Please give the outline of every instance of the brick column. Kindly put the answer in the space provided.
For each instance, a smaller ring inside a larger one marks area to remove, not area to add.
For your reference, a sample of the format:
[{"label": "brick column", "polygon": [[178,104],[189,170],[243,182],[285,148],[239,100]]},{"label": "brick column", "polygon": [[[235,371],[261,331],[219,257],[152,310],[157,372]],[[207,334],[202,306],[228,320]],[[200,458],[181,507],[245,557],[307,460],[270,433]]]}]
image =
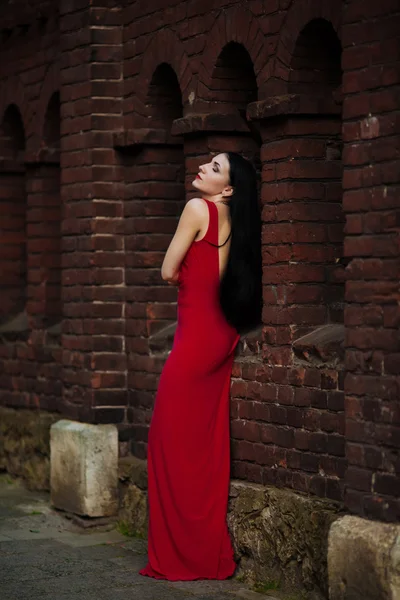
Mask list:
[{"label": "brick column", "polygon": [[400,516],[400,413],[399,409],[400,387],[400,310],[399,213],[400,177],[399,148],[399,76],[400,68],[399,35],[400,18],[398,2],[362,4],[352,0],[343,4],[343,83],[344,105],[343,115],[344,163],[344,208],[346,212],[346,235],[344,250],[349,263],[347,269],[345,322],[346,326],[346,449],[349,465],[346,477],[346,503],[348,508],[361,516],[396,522]]},{"label": "brick column", "polygon": [[62,200],[64,209],[62,229],[63,271],[62,281],[63,321],[63,412],[71,418],[101,423],[124,423],[126,415],[126,364],[124,340],[125,327],[124,300],[125,289],[124,270],[123,206],[121,188],[122,171],[113,147],[113,134],[122,127],[122,29],[120,25],[120,8],[112,3],[107,8],[97,7],[95,2],[62,1],[60,5],[61,55],[61,166]]},{"label": "brick column", "polygon": [[249,116],[261,121],[263,144],[261,152],[262,172],[263,229],[265,302],[264,321],[266,326],[267,358],[273,365],[290,364],[293,359],[291,343],[317,326],[343,322],[343,273],[336,268],[342,255],[343,221],[341,202],[341,130],[340,107],[331,102],[293,94],[288,98],[250,104]]},{"label": "brick column", "polygon": [[60,196],[60,177],[59,154],[51,155],[43,151],[40,157],[36,157],[35,163],[28,164],[27,177],[27,285],[27,311],[31,327],[35,329],[41,329],[60,322],[62,313],[61,300],[61,220],[62,214]]},{"label": "brick column", "polygon": [[184,169],[182,141],[172,137],[167,129],[134,128],[116,136],[115,143],[121,153],[121,161],[124,165],[125,194],[124,199],[126,265],[126,349],[128,361],[128,418],[129,426],[124,435],[124,441],[129,441],[133,454],[145,459],[148,427],[151,419],[154,396],[160,373],[168,352],[162,339],[172,335],[176,318],[177,289],[166,284],[161,277],[161,265],[184,205]]},{"label": "brick column", "polygon": [[257,442],[253,449],[252,458],[264,468],[262,479],[263,483],[274,483],[339,500],[343,495],[342,482],[345,473],[342,358],[341,344],[344,337],[342,304],[343,300],[343,268],[340,264],[342,253],[343,223],[341,200],[341,109],[332,100],[292,94],[250,104],[247,115],[260,123],[263,145],[261,150],[262,172],[263,234],[263,282],[264,286],[263,335],[264,377],[257,378],[265,385],[259,387],[257,404],[248,412],[256,423],[248,423],[251,442]]}]

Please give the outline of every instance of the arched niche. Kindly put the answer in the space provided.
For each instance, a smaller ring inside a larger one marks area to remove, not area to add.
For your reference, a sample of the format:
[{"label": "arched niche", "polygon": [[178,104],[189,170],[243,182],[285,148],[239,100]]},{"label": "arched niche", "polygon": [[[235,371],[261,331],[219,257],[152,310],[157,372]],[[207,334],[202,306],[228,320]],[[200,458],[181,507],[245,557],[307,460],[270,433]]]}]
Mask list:
[{"label": "arched niche", "polygon": [[43,144],[50,148],[58,149],[60,145],[60,99],[59,92],[55,92],[51,97],[46,111],[43,128]]},{"label": "arched niche", "polygon": [[0,139],[1,157],[12,160],[22,160],[21,152],[25,151],[25,134],[22,117],[19,110],[15,104],[11,104],[5,111],[1,125],[1,135]]},{"label": "arched niche", "polygon": [[165,128],[170,131],[173,120],[181,117],[183,112],[182,97],[177,76],[172,67],[166,63],[162,63],[154,71],[148,90],[146,98],[146,110],[149,123],[152,128]]},{"label": "arched niche", "polygon": [[305,26],[298,37],[291,60],[289,74],[288,89],[289,93],[323,95],[331,94],[340,88],[342,75],[341,64],[341,45],[337,35],[331,23],[323,19],[314,19]]},{"label": "arched niche", "polygon": [[26,300],[26,199],[24,158],[25,146],[25,133],[22,118],[19,110],[16,105],[10,104],[5,111],[0,126],[0,260],[2,292],[0,296],[0,322],[5,322],[24,309]]},{"label": "arched niche", "polygon": [[[292,43],[292,55],[287,57],[288,72],[287,89],[290,93],[272,98],[266,104],[265,119],[262,123],[264,142],[262,154],[263,158],[264,273],[266,308],[264,312],[265,325],[268,329],[268,358],[278,364],[290,364],[298,357],[303,361],[315,360],[323,365],[328,359],[338,365],[343,364],[340,341],[343,336],[344,268],[343,254],[344,216],[342,205],[342,171],[341,64],[341,46],[333,25],[326,20],[318,18],[307,22]],[[278,324],[274,311],[278,300],[269,292],[275,284],[279,295],[279,302],[282,313]],[[326,348],[320,351],[321,335]],[[329,354],[331,346],[335,348],[333,357]],[[329,346],[333,337],[336,343]]]},{"label": "arched niche", "polygon": [[[314,135],[315,142],[324,137],[325,149],[324,161],[316,163],[316,179],[320,166],[321,175],[326,174],[321,180],[325,189],[321,214],[326,211],[319,225],[321,233],[320,239],[325,241],[321,244],[316,244],[315,252],[326,255],[326,274],[323,298],[326,308],[326,323],[343,323],[344,284],[343,261],[344,215],[342,207],[342,189],[341,185],[342,175],[342,121],[339,113],[327,120],[316,116],[312,119],[321,118],[321,129],[316,128]],[[291,62],[289,82],[289,92],[310,96],[320,96],[331,101],[340,103],[342,73],[341,64],[341,43],[331,23],[324,19],[312,19],[301,31],[297,40]],[[327,218],[330,213],[331,219]]]},{"label": "arched niche", "polygon": [[220,53],[214,68],[211,81],[211,86],[209,92],[210,104],[220,112],[228,111],[245,110],[248,104],[257,100],[257,82],[252,61],[248,52],[242,44],[232,41],[227,44]]}]

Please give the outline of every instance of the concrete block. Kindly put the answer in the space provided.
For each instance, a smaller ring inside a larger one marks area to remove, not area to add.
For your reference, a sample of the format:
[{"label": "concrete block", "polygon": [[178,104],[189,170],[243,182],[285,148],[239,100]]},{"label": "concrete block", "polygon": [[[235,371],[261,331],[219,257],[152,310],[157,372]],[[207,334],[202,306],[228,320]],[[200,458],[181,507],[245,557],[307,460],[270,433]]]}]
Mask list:
[{"label": "concrete block", "polygon": [[51,466],[50,470],[51,502],[57,508],[80,515],[92,517],[101,517],[110,516],[116,513],[118,509],[118,431],[114,425],[94,425],[66,420],[61,420],[52,425],[50,435]]},{"label": "concrete block", "polygon": [[400,600],[400,525],[370,521],[354,516],[344,516],[333,523],[329,533],[328,554],[329,600]]}]

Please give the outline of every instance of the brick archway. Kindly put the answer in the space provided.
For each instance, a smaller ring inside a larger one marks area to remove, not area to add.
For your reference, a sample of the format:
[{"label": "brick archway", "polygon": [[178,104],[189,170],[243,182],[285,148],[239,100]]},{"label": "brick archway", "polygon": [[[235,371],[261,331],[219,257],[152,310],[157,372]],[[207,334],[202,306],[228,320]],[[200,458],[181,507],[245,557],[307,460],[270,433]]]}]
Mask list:
[{"label": "brick archway", "polygon": [[37,150],[44,145],[44,130],[47,111],[52,96],[59,91],[60,87],[59,74],[59,67],[54,62],[47,71],[40,93],[37,106],[38,108],[37,113],[37,117],[35,121],[34,140],[33,145]]},{"label": "brick archway", "polygon": [[190,83],[193,79],[193,75],[187,55],[181,42],[175,34],[169,30],[162,30],[151,41],[144,53],[142,65],[137,82],[137,100],[143,105],[145,105],[150,84],[154,73],[159,65],[165,63],[171,66],[177,77],[182,96],[182,100],[184,105],[189,102],[189,96],[191,92]]},{"label": "brick archway", "polygon": [[242,45],[249,55],[252,62],[257,83],[258,89],[266,75],[263,68],[269,57],[264,35],[257,20],[250,11],[242,7],[233,7],[220,15],[217,19],[208,37],[207,47],[203,55],[198,77],[199,83],[198,92],[202,99],[210,88],[216,63],[224,48],[231,42],[235,42]]},{"label": "brick archway", "polygon": [[288,94],[289,69],[296,46],[298,38],[301,32],[308,23],[315,19],[322,19],[328,21],[332,26],[338,36],[339,40],[341,39],[341,13],[337,9],[337,5],[335,0],[297,0],[292,5],[288,12],[284,23],[283,23],[275,54],[264,67],[260,75],[260,79],[263,83],[260,87],[260,98],[263,99],[270,95]]},{"label": "brick archway", "polygon": [[11,78],[5,83],[0,92],[0,122],[2,124],[5,112],[10,105],[14,105],[18,108],[23,124],[26,143],[26,151],[31,150],[34,134],[34,111],[30,104],[27,100],[25,94],[24,89],[19,78],[16,77]]}]

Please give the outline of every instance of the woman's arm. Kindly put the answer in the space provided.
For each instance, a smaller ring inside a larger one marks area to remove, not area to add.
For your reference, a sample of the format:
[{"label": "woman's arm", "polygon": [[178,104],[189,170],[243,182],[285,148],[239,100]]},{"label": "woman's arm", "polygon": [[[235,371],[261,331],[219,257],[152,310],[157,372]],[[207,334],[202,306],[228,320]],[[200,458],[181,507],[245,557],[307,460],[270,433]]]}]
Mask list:
[{"label": "woman's arm", "polygon": [[162,279],[176,285],[178,279],[180,266],[190,246],[197,234],[207,223],[208,213],[206,204],[201,198],[193,198],[185,206],[179,221],[177,229],[167,251],[162,266],[161,273]]}]

